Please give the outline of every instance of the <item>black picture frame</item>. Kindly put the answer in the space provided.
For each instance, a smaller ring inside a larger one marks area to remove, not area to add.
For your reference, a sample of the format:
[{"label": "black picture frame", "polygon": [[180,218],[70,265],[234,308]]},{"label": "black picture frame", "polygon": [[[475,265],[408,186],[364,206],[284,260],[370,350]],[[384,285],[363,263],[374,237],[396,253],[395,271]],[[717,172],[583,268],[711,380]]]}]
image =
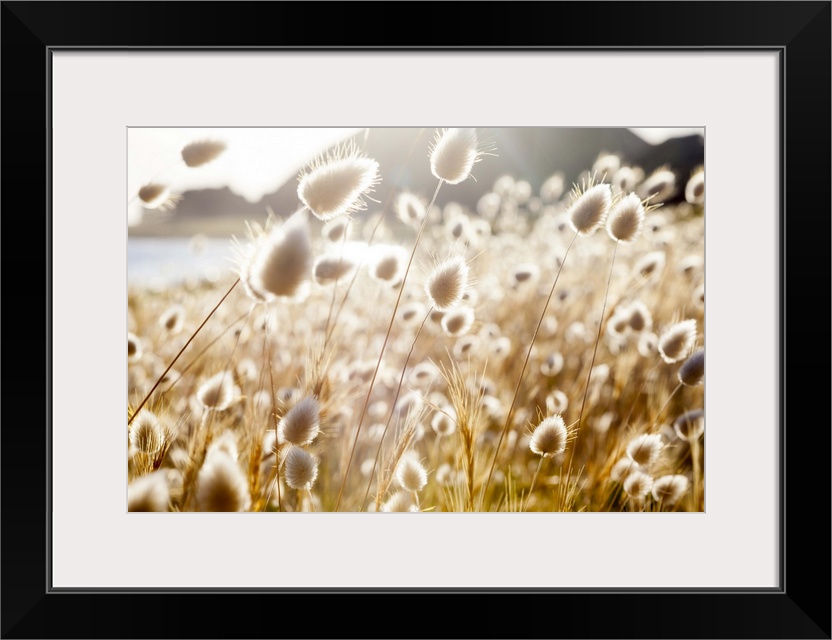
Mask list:
[{"label": "black picture frame", "polygon": [[[830,266],[830,1],[820,2],[638,2],[460,3],[397,3],[397,14],[417,18],[396,22],[395,39],[367,27],[368,10],[389,11],[392,4],[224,2],[3,2],[0,11],[2,55],[2,143],[3,277],[2,372],[3,426],[0,436],[2,536],[0,543],[0,633],[3,638],[196,637],[262,637],[298,634],[303,627],[313,637],[495,637],[830,638],[830,423],[826,415],[829,369],[818,365],[829,354]],[[780,364],[781,538],[780,587],[775,589],[385,590],[189,590],[53,590],[49,572],[51,399],[50,340],[52,323],[61,321],[51,315],[50,54],[58,49],[123,49],[131,47],[200,50],[216,48],[344,49],[523,49],[722,50],[770,49],[779,52],[781,88]],[[400,627],[386,625],[391,615],[402,622]]]}]

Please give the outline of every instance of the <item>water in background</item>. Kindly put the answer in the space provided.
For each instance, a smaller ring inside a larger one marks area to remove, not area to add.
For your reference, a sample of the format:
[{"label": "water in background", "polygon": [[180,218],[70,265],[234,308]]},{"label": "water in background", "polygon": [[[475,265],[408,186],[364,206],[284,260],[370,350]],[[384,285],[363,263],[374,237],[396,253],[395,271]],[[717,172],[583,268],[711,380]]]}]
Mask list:
[{"label": "water in background", "polygon": [[131,237],[128,239],[127,256],[127,266],[128,284],[161,287],[177,284],[189,279],[207,279],[212,282],[228,276],[232,273],[234,253],[229,239],[191,238],[165,238]]}]

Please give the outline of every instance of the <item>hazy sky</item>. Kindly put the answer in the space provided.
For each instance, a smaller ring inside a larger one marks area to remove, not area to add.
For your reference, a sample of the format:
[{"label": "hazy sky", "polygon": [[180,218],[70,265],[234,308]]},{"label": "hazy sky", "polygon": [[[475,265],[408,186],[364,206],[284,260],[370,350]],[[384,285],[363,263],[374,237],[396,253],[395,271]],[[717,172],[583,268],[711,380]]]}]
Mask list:
[{"label": "hazy sky", "polygon": [[[263,196],[276,190],[321,152],[359,130],[348,128],[129,128],[128,133],[128,224],[136,224],[141,221],[142,207],[136,195],[141,186],[151,181],[164,184],[174,192],[228,186],[230,190],[251,202],[258,202]],[[188,168],[181,159],[180,151],[188,143],[206,139],[222,140],[227,144],[227,150],[214,161],[199,168]],[[702,133],[703,129],[663,128],[640,128],[631,130],[646,140],[655,144],[671,137]]]}]

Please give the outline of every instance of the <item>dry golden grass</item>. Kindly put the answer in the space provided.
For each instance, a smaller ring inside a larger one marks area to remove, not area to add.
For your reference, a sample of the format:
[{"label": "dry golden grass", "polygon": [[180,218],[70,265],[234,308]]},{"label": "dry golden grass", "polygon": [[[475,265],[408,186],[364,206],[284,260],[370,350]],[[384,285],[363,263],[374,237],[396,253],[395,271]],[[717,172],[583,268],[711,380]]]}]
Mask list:
[{"label": "dry golden grass", "polygon": [[[269,295],[251,296],[232,273],[218,283],[195,282],[162,290],[131,287],[127,301],[132,349],[128,364],[128,474],[135,508],[159,508],[167,495],[167,511],[194,511],[212,504],[254,511],[702,511],[704,507],[704,435],[698,428],[673,428],[678,416],[704,408],[704,386],[701,382],[704,317],[704,216],[700,203],[658,206],[653,197],[644,218],[615,228],[630,242],[615,242],[596,219],[592,235],[578,234],[569,221],[570,195],[561,199],[555,177],[536,195],[522,182],[504,177],[492,190],[483,185],[479,207],[447,203],[436,218],[430,204],[417,232],[385,202],[382,219],[357,211],[347,236],[329,242],[322,221],[302,212],[315,259],[327,254],[332,272],[339,272],[338,254],[349,243],[368,237],[354,270],[342,278],[315,281],[306,251],[287,297],[279,287],[268,287]],[[433,267],[450,256],[460,256],[466,268],[465,295],[452,308],[470,307],[475,321],[461,336],[449,336],[425,288]],[[570,433],[564,450],[542,458],[529,447],[533,428],[552,414],[561,416]],[[319,407],[319,425],[286,442],[278,425],[299,402]],[[396,469],[415,460],[427,470],[427,482],[401,494]],[[255,293],[280,277],[266,271],[286,256],[274,254],[259,260]],[[373,276],[379,257],[396,255],[395,282]],[[684,321],[694,339],[659,340]],[[437,412],[456,421],[445,436],[431,426]],[[635,184],[635,193],[661,194],[668,186],[657,184]],[[285,465],[291,445],[306,452],[292,454],[289,483]],[[619,474],[628,455],[642,463]],[[222,394],[205,387],[219,376]],[[612,206],[626,195],[613,187]],[[468,156],[459,152],[458,165],[467,167]],[[293,295],[303,278],[305,296]],[[645,455],[643,442],[656,448]]]}]

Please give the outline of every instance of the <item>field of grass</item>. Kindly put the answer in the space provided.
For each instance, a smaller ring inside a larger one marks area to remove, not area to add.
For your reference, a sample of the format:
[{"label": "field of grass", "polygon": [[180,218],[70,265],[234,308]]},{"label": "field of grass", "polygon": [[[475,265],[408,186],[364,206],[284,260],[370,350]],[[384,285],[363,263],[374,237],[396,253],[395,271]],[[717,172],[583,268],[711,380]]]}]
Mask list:
[{"label": "field of grass", "polygon": [[649,175],[614,156],[602,155],[571,190],[556,173],[536,191],[520,175],[483,186],[477,205],[432,205],[440,189],[446,197],[476,166],[501,150],[485,148],[474,130],[447,130],[412,161],[430,163],[437,191],[419,195],[398,188],[387,202],[370,201],[379,166],[352,146],[322,159],[299,176],[299,209],[251,222],[249,238],[229,239],[229,256],[236,256],[238,270],[219,280],[160,289],[130,288],[128,304],[128,508],[132,511],[411,511],[415,512],[518,511],[704,511],[704,173],[679,183],[668,170]]}]

